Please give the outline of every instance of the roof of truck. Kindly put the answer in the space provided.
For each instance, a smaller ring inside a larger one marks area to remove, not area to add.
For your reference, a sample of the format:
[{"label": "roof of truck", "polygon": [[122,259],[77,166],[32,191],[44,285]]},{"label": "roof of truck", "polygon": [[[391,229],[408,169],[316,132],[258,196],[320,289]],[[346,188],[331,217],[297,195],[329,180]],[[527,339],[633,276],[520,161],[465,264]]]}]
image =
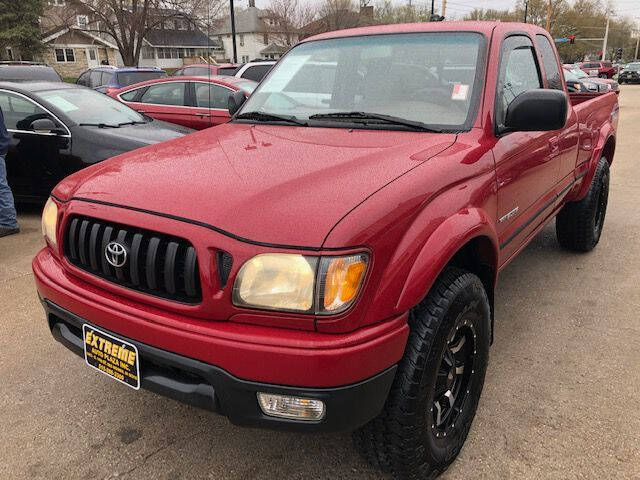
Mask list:
[{"label": "roof of truck", "polygon": [[456,31],[465,31],[482,33],[489,36],[494,29],[499,25],[509,25],[515,30],[533,32],[531,31],[546,33],[544,29],[531,24],[512,22],[484,21],[448,21],[444,22],[432,22],[412,23],[370,26],[340,30],[325,33],[313,36],[303,40],[303,42],[325,39],[355,36],[377,35],[386,34]]}]

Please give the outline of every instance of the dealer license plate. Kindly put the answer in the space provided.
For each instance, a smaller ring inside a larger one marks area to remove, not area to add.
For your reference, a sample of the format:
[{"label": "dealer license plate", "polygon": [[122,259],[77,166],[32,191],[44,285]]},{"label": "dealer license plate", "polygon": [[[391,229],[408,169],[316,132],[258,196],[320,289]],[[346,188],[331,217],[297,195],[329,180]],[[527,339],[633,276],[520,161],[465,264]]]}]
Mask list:
[{"label": "dealer license plate", "polygon": [[91,367],[137,390],[140,386],[139,365],[139,357],[137,348],[132,344],[117,338],[98,329],[84,323],[83,330],[84,355],[87,364]]}]

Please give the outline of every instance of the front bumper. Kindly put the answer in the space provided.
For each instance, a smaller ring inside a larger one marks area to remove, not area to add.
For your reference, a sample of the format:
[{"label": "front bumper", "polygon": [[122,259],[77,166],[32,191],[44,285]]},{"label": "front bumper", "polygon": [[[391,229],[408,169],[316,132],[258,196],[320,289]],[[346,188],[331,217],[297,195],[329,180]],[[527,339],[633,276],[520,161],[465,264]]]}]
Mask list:
[{"label": "front bumper", "polygon": [[[242,380],[217,367],[144,344],[111,332],[106,332],[117,336],[135,345],[140,355],[140,369],[141,387],[154,392],[197,407],[223,414],[233,423],[238,425],[298,431],[338,431],[355,429],[372,419],[381,411],[393,381],[396,369],[395,365],[367,380],[351,385],[335,388],[302,388],[282,386]],[[322,420],[313,422],[278,418],[265,415],[258,406],[256,392],[273,393],[319,399],[326,404],[326,415]],[[82,333],[82,327],[87,321],[47,300],[42,300],[51,332],[55,339],[79,356],[84,356]]]}]

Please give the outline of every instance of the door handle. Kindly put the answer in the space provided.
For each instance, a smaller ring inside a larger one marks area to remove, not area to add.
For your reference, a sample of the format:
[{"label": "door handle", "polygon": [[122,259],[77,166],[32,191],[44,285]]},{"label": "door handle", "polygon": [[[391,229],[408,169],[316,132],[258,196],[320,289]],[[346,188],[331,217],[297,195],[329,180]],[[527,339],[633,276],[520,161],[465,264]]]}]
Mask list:
[{"label": "door handle", "polygon": [[208,118],[212,116],[210,114],[202,113],[196,113],[196,116],[204,118]]}]

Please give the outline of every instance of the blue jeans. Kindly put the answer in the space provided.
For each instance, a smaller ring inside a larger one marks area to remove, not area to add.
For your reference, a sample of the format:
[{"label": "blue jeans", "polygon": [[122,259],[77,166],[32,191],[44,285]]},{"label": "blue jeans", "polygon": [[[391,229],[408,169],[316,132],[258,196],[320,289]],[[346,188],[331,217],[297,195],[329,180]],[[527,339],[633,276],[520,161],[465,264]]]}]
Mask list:
[{"label": "blue jeans", "polygon": [[18,228],[17,215],[13,195],[7,181],[7,173],[5,159],[4,157],[0,155],[0,227],[9,228]]}]

